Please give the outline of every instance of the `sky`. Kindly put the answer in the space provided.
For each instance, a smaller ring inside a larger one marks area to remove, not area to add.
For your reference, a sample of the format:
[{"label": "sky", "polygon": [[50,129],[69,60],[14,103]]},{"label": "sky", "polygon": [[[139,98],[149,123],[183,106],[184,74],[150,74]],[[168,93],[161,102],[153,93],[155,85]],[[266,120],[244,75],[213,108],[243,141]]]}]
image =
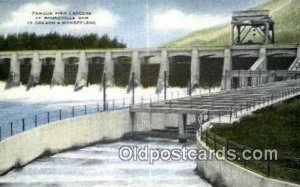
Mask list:
[{"label": "sky", "polygon": [[[56,32],[77,35],[96,33],[100,35],[107,34],[112,37],[116,37],[120,40],[127,44],[127,47],[132,48],[155,47],[167,42],[181,37],[194,31],[214,26],[225,24],[230,22],[232,10],[244,10],[268,1],[269,0],[41,0],[0,0],[0,34],[5,35],[12,33],[29,32],[35,32],[38,34],[45,34],[51,32]],[[39,16],[32,13],[34,12],[91,12],[88,19],[96,24],[86,25],[83,24],[79,25],[42,25],[34,24]],[[28,24],[31,20],[33,24]]]}]

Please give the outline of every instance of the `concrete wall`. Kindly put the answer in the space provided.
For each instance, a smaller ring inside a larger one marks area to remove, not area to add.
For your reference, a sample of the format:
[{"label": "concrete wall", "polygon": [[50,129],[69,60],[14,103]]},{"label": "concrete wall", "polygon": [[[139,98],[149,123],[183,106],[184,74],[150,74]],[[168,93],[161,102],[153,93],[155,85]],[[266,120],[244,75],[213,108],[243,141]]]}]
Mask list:
[{"label": "concrete wall", "polygon": [[172,127],[177,127],[178,125],[178,116],[177,114],[173,114],[155,113],[134,113],[136,114],[132,114],[133,127],[133,131],[141,131],[139,132],[145,131],[149,131],[152,129],[164,129],[166,125],[167,126]]},{"label": "concrete wall", "polygon": [[7,171],[11,168],[17,165],[25,165],[38,157],[46,151],[54,153],[78,146],[83,146],[103,141],[112,141],[121,138],[123,135],[131,130],[131,123],[128,109],[121,110],[101,113],[69,119],[41,126],[24,132],[6,139],[0,142],[0,174],[1,174]]},{"label": "concrete wall", "polygon": [[[132,114],[133,131],[149,131],[153,129],[165,129],[165,127],[178,127],[179,119],[179,118],[178,114],[162,113],[132,113],[131,116]],[[187,115],[187,122],[188,124],[193,123],[197,120],[196,119],[195,115]]]},{"label": "concrete wall", "polygon": [[[229,49],[217,48],[206,49],[194,47],[195,48],[166,48],[160,49],[156,48],[146,49],[83,50],[48,50],[13,52],[0,52],[0,59],[11,59],[9,78],[5,78],[4,80],[8,79],[6,88],[8,89],[15,86],[19,86],[21,77],[21,81],[24,85],[29,81],[28,88],[39,83],[46,83],[43,77],[44,71],[41,74],[42,63],[42,59],[55,58],[55,64],[53,74],[51,69],[51,86],[69,84],[75,84],[75,90],[79,90],[82,87],[87,85],[88,77],[90,77],[89,73],[92,69],[88,65],[88,59],[95,58],[104,58],[104,66],[98,76],[102,76],[102,71],[106,73],[106,81],[108,86],[127,86],[131,73],[135,72],[136,86],[141,84],[145,87],[153,86],[157,85],[157,92],[162,91],[164,80],[163,82],[165,70],[167,74],[167,85],[172,86],[187,87],[189,80],[194,88],[201,84],[201,87],[212,87],[220,85],[222,77],[222,63],[224,63],[223,70],[231,70],[231,58],[241,57],[246,58],[259,58],[250,69],[254,70],[261,69],[267,69],[267,57],[276,56],[294,58],[299,56],[299,46],[273,46],[273,45],[261,47],[260,45],[252,46],[233,46]],[[128,65],[121,68],[116,66],[114,62],[118,57],[127,57],[132,59],[132,66]],[[20,59],[32,59],[32,68],[28,68],[28,72],[22,70],[20,75]],[[146,65],[142,62],[152,57],[159,59],[159,67]],[[65,61],[69,58],[79,58],[79,67],[75,66],[65,66]],[[192,59],[181,61],[186,63],[170,63],[174,60],[175,62],[183,57]],[[230,79],[223,82],[222,88],[224,89],[226,84],[231,83]],[[284,67],[288,67],[291,63],[283,63]],[[146,69],[150,69],[148,73],[144,73]],[[223,78],[226,72],[223,71]],[[296,60],[294,64],[299,64]],[[99,84],[100,80],[95,83]],[[202,68],[208,66],[208,68]]]},{"label": "concrete wall", "polygon": [[[215,186],[241,187],[254,187],[252,186],[259,187],[299,187],[299,185],[294,184],[269,178],[265,177],[253,172],[239,166],[231,162],[227,161],[218,161],[214,154],[211,161],[197,161],[197,165],[198,171],[202,176]],[[203,142],[199,140],[199,143],[202,148],[209,151],[209,148],[206,147]]]}]

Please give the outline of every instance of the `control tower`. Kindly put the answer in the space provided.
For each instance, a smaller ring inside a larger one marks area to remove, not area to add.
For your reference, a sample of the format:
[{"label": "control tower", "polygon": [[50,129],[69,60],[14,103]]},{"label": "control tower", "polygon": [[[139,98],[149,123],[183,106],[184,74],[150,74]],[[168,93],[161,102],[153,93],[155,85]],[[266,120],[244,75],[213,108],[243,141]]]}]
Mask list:
[{"label": "control tower", "polygon": [[274,22],[270,16],[269,15],[269,11],[267,10],[260,10],[256,11],[237,11],[233,12],[231,26],[231,45],[241,45],[262,44],[273,44],[275,41]]}]

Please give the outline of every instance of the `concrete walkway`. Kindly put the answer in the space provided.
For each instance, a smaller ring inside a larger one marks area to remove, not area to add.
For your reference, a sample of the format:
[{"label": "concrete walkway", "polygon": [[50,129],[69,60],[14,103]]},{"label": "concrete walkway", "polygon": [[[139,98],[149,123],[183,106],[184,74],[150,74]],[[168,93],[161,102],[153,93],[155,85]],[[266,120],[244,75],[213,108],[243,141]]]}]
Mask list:
[{"label": "concrete walkway", "polygon": [[178,114],[205,115],[206,121],[217,122],[229,122],[241,116],[265,107],[288,99],[295,96],[300,95],[300,80],[288,80],[280,82],[271,83],[254,87],[249,87],[241,89],[233,90],[212,94],[188,97],[171,100],[166,100],[164,101],[130,107],[130,111],[140,113],[159,113]]}]

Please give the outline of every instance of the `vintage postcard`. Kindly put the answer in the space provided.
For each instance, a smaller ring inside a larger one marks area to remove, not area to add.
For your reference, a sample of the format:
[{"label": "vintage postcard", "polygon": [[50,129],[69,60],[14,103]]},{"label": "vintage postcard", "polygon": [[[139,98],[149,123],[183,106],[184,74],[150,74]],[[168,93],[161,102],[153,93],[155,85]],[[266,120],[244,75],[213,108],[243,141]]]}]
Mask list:
[{"label": "vintage postcard", "polygon": [[300,0],[84,0],[0,0],[0,186],[27,187],[54,186],[176,186],[231,187],[300,187],[300,10]]}]

